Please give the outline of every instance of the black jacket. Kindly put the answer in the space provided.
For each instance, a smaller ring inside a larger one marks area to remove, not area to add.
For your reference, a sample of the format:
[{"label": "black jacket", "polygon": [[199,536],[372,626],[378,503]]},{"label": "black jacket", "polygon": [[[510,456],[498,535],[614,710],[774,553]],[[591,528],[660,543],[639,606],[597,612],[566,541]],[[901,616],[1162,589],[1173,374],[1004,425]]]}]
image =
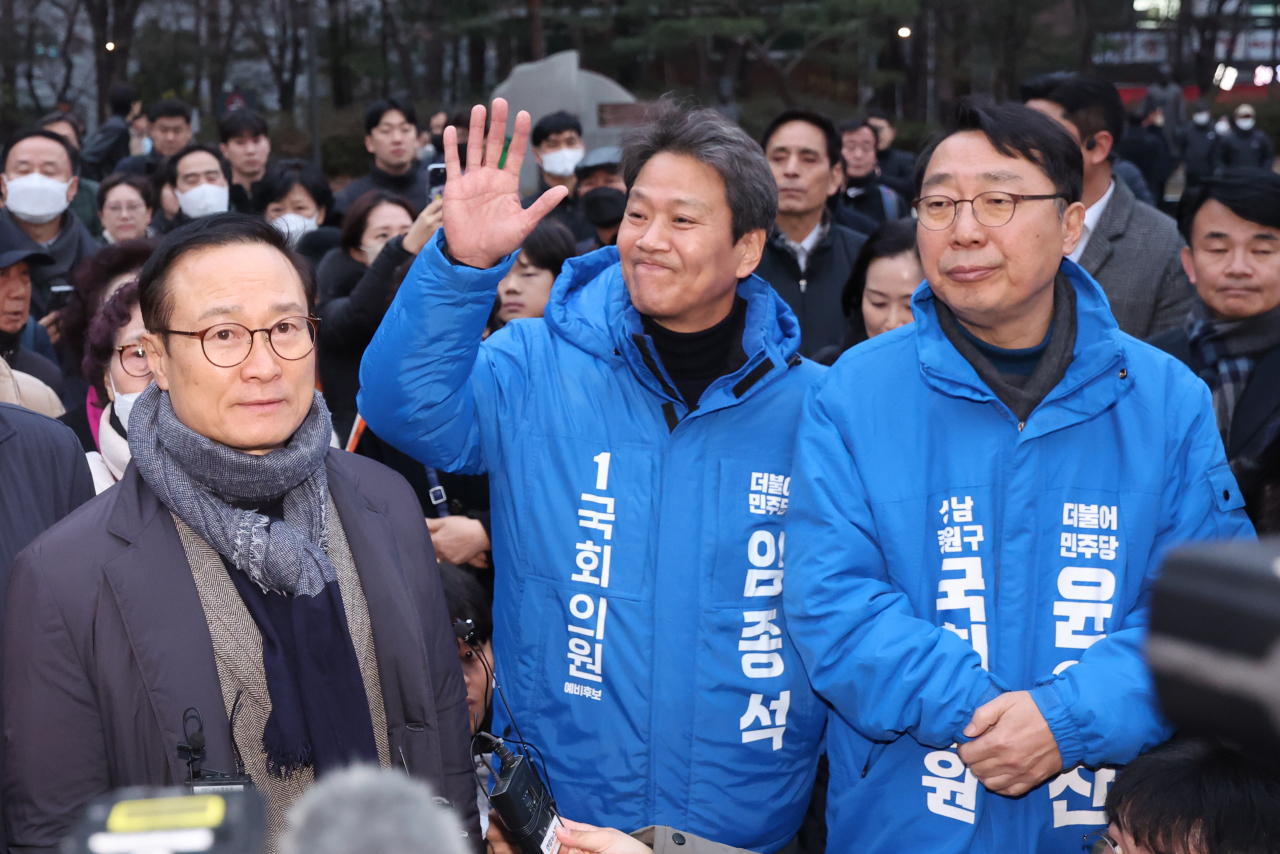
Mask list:
[{"label": "black jacket", "polygon": [[[93,498],[95,490],[84,452],[72,431],[56,421],[21,407],[0,403],[0,618],[3,614],[10,566],[15,556],[45,531],[82,504]],[[4,829],[0,824],[0,851],[6,847]],[[4,771],[3,750],[0,748],[0,778]],[[0,632],[0,664],[3,660],[3,636]],[[0,733],[3,729],[4,716],[0,709]]]},{"label": "black jacket", "polygon": [[799,319],[801,331],[800,353],[809,358],[825,347],[843,344],[847,329],[847,322],[841,309],[841,296],[866,237],[833,222],[827,234],[810,253],[806,269],[803,274],[795,257],[785,244],[780,231],[776,227],[768,238],[760,263],[755,272],[770,283]]},{"label": "black jacket", "polygon": [[[574,235],[575,243],[590,240],[598,240],[598,234],[593,225],[586,219],[580,199],[575,192],[570,192],[546,217],[556,219],[563,223]],[[522,206],[527,209],[551,187],[540,177],[537,190],[521,199]]]},{"label": "black jacket", "polygon": [[873,178],[862,187],[851,186],[838,196],[837,223],[840,219],[839,208],[844,207],[852,210],[875,221],[879,224],[909,215],[909,201],[880,180]]},{"label": "black jacket", "polygon": [[1190,124],[1179,130],[1180,154],[1186,168],[1186,186],[1197,186],[1213,174],[1219,159],[1219,150],[1221,146],[1221,138],[1211,124],[1205,128]]},{"label": "black jacket", "polygon": [[146,154],[128,156],[116,163],[114,169],[109,171],[141,175],[149,177],[155,174],[165,159],[158,151],[153,150]]},{"label": "black jacket", "polygon": [[128,123],[124,117],[113,115],[102,124],[85,142],[82,154],[82,177],[96,181],[100,181],[107,176],[120,161],[128,157],[130,137]]},{"label": "black jacket", "polygon": [[1234,128],[1222,138],[1222,144],[1219,150],[1219,162],[1223,168],[1260,168],[1266,170],[1271,169],[1275,156],[1274,144],[1267,133],[1256,127],[1247,132]]},{"label": "black jacket", "polygon": [[[1235,407],[1225,448],[1228,461],[1234,465],[1240,459],[1252,460],[1262,452],[1270,426],[1280,420],[1280,346],[1260,356],[1246,387]],[[1199,369],[1192,356],[1187,331],[1179,326],[1152,337],[1149,343],[1177,358],[1194,371]]]},{"label": "black jacket", "polygon": [[30,314],[39,320],[53,308],[62,307],[70,296],[71,286],[69,279],[71,272],[80,261],[96,252],[100,247],[84,224],[69,210],[64,212],[58,235],[47,245],[39,244],[30,238],[13,218],[10,210],[0,208],[0,244],[8,248],[21,248],[44,253],[54,258],[54,264],[34,265],[29,269],[32,286]]},{"label": "black jacket", "polygon": [[353,181],[336,194],[334,201],[334,213],[339,219],[359,197],[370,190],[384,190],[402,196],[420,212],[428,203],[427,173],[418,160],[414,160],[407,172],[402,175],[396,175],[386,172],[375,165],[371,167],[369,173]]},{"label": "black jacket", "polygon": [[394,286],[394,274],[397,268],[415,257],[404,249],[401,236],[388,241],[371,266],[367,267],[351,258],[341,247],[331,250],[322,261],[317,273],[318,285],[317,315],[321,320],[318,337],[318,367],[322,388],[340,439],[345,444],[355,421],[360,361],[389,306]]},{"label": "black jacket", "polygon": [[914,173],[917,159],[917,155],[891,147],[877,153],[877,160],[881,170],[880,181],[897,192],[899,196],[908,201],[915,197],[914,184]]},{"label": "black jacket", "polygon": [[[187,769],[178,754],[184,710],[192,706],[202,711],[208,769],[234,769],[232,741],[205,615],[173,518],[130,464],[121,482],[62,521],[19,555],[11,572],[6,631],[4,701],[8,766],[4,788],[4,808],[12,852],[53,852],[92,798],[122,786],[170,786],[185,779]],[[368,607],[394,765],[427,782],[454,805],[466,829],[478,835],[475,782],[469,756],[466,693],[432,545],[416,499],[403,479],[384,467],[347,452],[330,450],[326,459],[329,488],[350,545]],[[84,460],[68,430],[66,442]]]}]

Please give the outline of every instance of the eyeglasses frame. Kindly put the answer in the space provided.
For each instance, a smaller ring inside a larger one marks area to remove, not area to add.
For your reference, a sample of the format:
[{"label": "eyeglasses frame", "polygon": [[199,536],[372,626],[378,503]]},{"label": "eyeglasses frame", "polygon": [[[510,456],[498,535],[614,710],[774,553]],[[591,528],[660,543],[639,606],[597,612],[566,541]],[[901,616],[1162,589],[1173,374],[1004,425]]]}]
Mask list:
[{"label": "eyeglasses frame", "polygon": [[124,361],[123,354],[125,350],[142,346],[139,342],[134,342],[136,343],[117,346],[113,349],[117,354],[122,369],[128,376],[140,379],[144,376],[152,374],[149,365],[146,374],[140,375],[135,375],[128,371]]},{"label": "eyeglasses frame", "polygon": [[[997,193],[1009,197],[1013,200],[1014,207],[1007,222],[997,225],[989,225],[981,221],[974,211],[974,218],[981,224],[989,228],[1002,227],[1012,221],[1020,202],[1027,201],[1057,199],[1066,199],[1065,193],[1045,194],[1023,194],[992,190],[977,194],[971,199],[953,199],[940,195],[920,197],[912,201],[912,209],[916,211],[919,223],[927,230],[934,231],[943,231],[953,226],[959,214],[959,205],[968,201],[973,211],[973,202],[985,195]],[[945,198],[953,202],[953,218],[948,224],[939,228],[933,228],[924,224],[924,217],[920,215],[919,205],[928,198]]]},{"label": "eyeglasses frame", "polygon": [[[287,361],[299,361],[315,351],[315,344],[321,319],[313,316],[292,315],[281,320],[299,317],[306,320],[311,330],[312,348],[300,356],[293,358],[285,357],[276,349],[271,337],[271,328],[252,329],[241,324],[230,321],[219,322],[197,331],[185,331],[169,329],[155,330],[161,334],[171,334],[194,338],[200,341],[202,353],[210,364],[220,368],[234,368],[242,364],[252,354],[253,344],[256,340],[256,334],[261,332],[266,334],[269,345],[276,356]],[[251,343],[249,350],[240,361],[232,365],[218,365],[209,357],[205,348],[204,336],[211,330],[224,325],[237,325],[250,333]]]},{"label": "eyeglasses frame", "polygon": [[[1089,846],[1090,854],[1095,854],[1095,849],[1098,844],[1105,844],[1112,854],[1123,854],[1118,842],[1111,837],[1109,833],[1109,828],[1100,828],[1083,835],[1083,841],[1087,844],[1092,837],[1097,837],[1097,840]],[[1101,854],[1106,854],[1106,852],[1101,852]]]}]

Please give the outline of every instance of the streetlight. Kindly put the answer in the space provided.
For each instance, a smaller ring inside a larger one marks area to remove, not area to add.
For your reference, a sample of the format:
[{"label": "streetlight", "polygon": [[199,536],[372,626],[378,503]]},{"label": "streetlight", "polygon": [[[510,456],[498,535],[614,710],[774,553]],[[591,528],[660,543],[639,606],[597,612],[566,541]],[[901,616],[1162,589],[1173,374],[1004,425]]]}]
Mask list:
[{"label": "streetlight", "polygon": [[105,49],[109,52],[114,51],[116,46],[114,42],[106,42]]},{"label": "streetlight", "polygon": [[897,31],[897,35],[901,38],[905,39],[909,38],[912,34],[910,27],[902,26]]}]

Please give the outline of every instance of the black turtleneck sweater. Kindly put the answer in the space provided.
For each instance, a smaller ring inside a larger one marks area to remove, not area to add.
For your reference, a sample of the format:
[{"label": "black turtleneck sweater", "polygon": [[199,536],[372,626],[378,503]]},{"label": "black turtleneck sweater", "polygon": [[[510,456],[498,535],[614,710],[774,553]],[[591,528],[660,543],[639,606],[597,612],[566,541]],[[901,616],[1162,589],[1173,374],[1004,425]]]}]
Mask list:
[{"label": "black turtleneck sweater", "polygon": [[643,330],[652,340],[660,361],[683,399],[691,410],[696,409],[703,393],[714,380],[736,370],[746,362],[746,355],[742,345],[748,301],[738,296],[728,316],[716,325],[701,331],[690,333],[678,333],[665,328],[652,318],[642,315]]}]

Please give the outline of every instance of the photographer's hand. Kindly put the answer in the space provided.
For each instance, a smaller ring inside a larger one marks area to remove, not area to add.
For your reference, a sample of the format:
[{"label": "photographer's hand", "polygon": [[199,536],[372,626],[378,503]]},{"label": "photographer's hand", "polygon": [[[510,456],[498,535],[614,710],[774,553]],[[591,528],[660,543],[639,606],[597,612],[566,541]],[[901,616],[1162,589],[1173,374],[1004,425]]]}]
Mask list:
[{"label": "photographer's hand", "polygon": [[564,826],[557,831],[557,835],[562,845],[561,854],[652,854],[652,848],[619,830],[610,828],[600,828],[583,823],[560,818]]},{"label": "photographer's hand", "polygon": [[416,218],[409,231],[404,237],[402,243],[404,250],[416,256],[441,225],[443,218],[443,199],[435,199]]},{"label": "photographer's hand", "polygon": [[473,106],[467,149],[467,167],[464,174],[458,157],[456,128],[450,127],[443,132],[447,178],[444,188],[443,224],[450,254],[460,264],[487,270],[516,250],[541,219],[561,202],[568,192],[567,188],[555,187],[548,190],[526,210],[519,199],[519,175],[527,144],[531,121],[528,112],[520,111],[517,116],[504,167],[497,167],[503,152],[508,106],[505,100],[498,98],[492,102],[492,119],[487,141],[484,136],[486,111],[482,105]]}]

